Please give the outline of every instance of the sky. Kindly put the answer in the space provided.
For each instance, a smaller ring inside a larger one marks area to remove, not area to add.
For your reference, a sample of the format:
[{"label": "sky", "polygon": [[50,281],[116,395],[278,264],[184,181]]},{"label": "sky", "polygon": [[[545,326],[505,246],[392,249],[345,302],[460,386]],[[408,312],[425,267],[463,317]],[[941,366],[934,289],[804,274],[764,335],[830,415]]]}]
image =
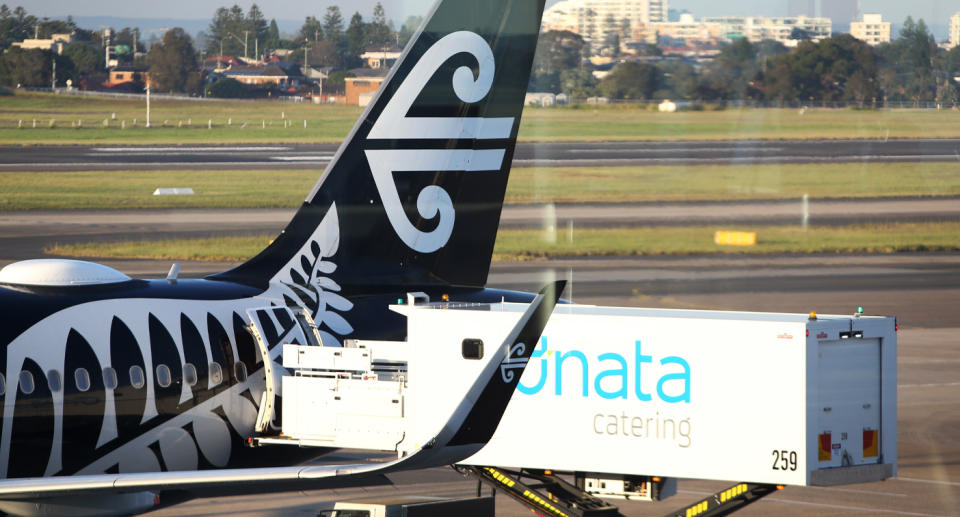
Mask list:
[{"label": "sky", "polygon": [[[64,0],[0,0],[10,6],[23,5],[32,15],[60,18],[67,16],[111,16],[121,18],[149,18],[210,20],[218,7],[236,4],[247,10],[254,1],[250,0],[166,0],[156,1],[134,0],[84,0],[79,2]],[[935,26],[946,25],[950,16],[960,10],[960,3],[955,0],[861,0],[863,12],[883,14],[887,20],[900,24],[908,15],[923,19]],[[671,9],[687,9],[696,16],[745,15],[786,15],[786,0],[667,0]],[[302,20],[308,15],[320,16],[329,5],[339,5],[348,18],[355,10],[369,18],[377,0],[287,0],[276,2],[261,0],[259,5],[267,17],[282,20]],[[381,0],[388,17],[400,24],[407,16],[426,14],[434,0]],[[549,6],[558,0],[548,0]]]}]

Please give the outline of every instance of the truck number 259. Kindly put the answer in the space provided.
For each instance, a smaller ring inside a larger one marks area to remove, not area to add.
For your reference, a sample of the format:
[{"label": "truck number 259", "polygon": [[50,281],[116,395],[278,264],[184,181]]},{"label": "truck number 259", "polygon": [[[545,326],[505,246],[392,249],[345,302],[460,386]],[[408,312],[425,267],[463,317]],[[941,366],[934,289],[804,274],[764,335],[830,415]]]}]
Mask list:
[{"label": "truck number 259", "polygon": [[772,454],[774,458],[772,468],[773,470],[790,471],[796,471],[798,466],[797,457],[797,452],[784,450],[773,450]]}]

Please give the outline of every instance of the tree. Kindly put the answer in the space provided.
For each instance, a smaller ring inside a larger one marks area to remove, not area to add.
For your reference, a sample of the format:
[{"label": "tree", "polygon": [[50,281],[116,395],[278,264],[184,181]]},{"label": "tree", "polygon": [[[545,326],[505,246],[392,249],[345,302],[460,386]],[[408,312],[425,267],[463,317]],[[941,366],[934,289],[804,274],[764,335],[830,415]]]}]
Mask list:
[{"label": "tree", "polygon": [[250,93],[246,86],[235,79],[231,78],[223,78],[207,86],[206,91],[206,95],[210,97],[223,98],[241,98],[248,97]]},{"label": "tree", "polygon": [[937,80],[934,70],[937,53],[937,49],[934,38],[923,21],[915,22],[909,16],[905,21],[896,40],[887,44],[880,45],[877,49],[880,59],[882,86],[886,95],[895,99],[918,101],[934,101],[937,89]]},{"label": "tree", "polygon": [[38,24],[38,20],[35,16],[29,15],[23,7],[17,7],[11,11],[6,5],[0,6],[0,48],[8,48],[13,41],[20,41],[27,38],[32,38],[34,33],[34,26]]},{"label": "tree", "polygon": [[281,48],[282,44],[278,27],[275,19],[271,19],[264,43],[262,46],[265,51]]},{"label": "tree", "polygon": [[567,31],[548,31],[539,36],[531,77],[531,90],[540,91],[559,91],[561,87],[560,77],[563,72],[578,68],[580,64],[580,58],[582,50],[585,45],[580,35]]},{"label": "tree", "polygon": [[355,68],[360,66],[361,62],[360,56],[365,52],[368,42],[368,33],[371,27],[364,23],[362,15],[357,11],[351,19],[345,35],[346,50],[345,55],[345,66],[348,68]]},{"label": "tree", "polygon": [[237,4],[228,9],[222,7],[217,9],[212,20],[207,32],[207,52],[212,55],[220,54],[221,43],[224,55],[242,55],[244,50],[242,35],[244,30],[249,30],[248,23],[243,11]]},{"label": "tree", "polygon": [[398,34],[398,42],[401,47],[406,45],[423,22],[423,17],[419,16],[409,16],[403,24]]},{"label": "tree", "polygon": [[195,53],[190,36],[181,28],[174,28],[165,33],[162,40],[151,49],[148,58],[150,66],[150,80],[154,89],[163,92],[177,92],[194,93],[199,90],[200,78],[196,62]]},{"label": "tree", "polygon": [[670,99],[694,99],[698,97],[698,85],[699,79],[693,66],[685,62],[679,61],[668,61],[656,65],[660,71],[663,79],[659,95],[660,97]]},{"label": "tree", "polygon": [[[260,8],[254,2],[248,11],[246,19],[247,23],[247,29],[257,42],[265,42],[268,38],[268,24]],[[254,43],[254,50],[258,46]]]},{"label": "tree", "polygon": [[329,6],[326,11],[323,18],[323,28],[326,39],[337,44],[343,39],[343,18],[339,7],[335,6]]},{"label": "tree", "polygon": [[0,56],[0,84],[12,87],[22,86],[27,87],[49,87],[50,85],[53,54],[51,52],[32,49],[26,50],[14,47],[9,49]]},{"label": "tree", "polygon": [[560,91],[567,94],[572,98],[584,98],[596,96],[598,92],[597,86],[598,82],[590,71],[583,69],[573,69],[564,71],[560,75]]},{"label": "tree", "polygon": [[741,38],[722,48],[720,53],[712,64],[708,67],[703,79],[704,85],[703,91],[719,92],[720,98],[727,99],[743,99],[750,98],[751,86],[760,70],[757,60],[757,49],[747,38]]},{"label": "tree", "polygon": [[618,64],[599,84],[599,88],[604,96],[615,99],[641,100],[651,98],[658,89],[661,81],[659,70],[654,65],[629,62]]},{"label": "tree", "polygon": [[318,42],[324,40],[324,32],[322,23],[315,16],[307,16],[299,32],[299,37],[304,40]]},{"label": "tree", "polygon": [[388,24],[383,6],[379,1],[375,6],[373,12],[373,17],[368,29],[368,39],[370,44],[376,47],[388,47],[395,43],[395,39],[393,33]]},{"label": "tree", "polygon": [[[104,69],[104,54],[90,45],[83,43],[72,43],[63,48],[63,55],[73,63],[73,68],[77,74],[87,74]],[[78,80],[75,76],[74,81]]]}]

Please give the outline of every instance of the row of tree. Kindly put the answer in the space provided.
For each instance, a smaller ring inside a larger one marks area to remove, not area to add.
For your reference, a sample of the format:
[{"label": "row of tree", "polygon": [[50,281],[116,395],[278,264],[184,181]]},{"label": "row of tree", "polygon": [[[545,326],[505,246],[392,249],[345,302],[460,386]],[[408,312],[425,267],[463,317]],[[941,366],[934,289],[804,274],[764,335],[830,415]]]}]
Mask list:
[{"label": "row of tree", "polygon": [[531,83],[531,91],[563,92],[578,98],[601,95],[616,99],[677,99],[713,101],[750,100],[773,102],[808,101],[842,102],[863,105],[873,105],[886,101],[939,102],[950,105],[960,103],[960,90],[956,81],[960,74],[960,46],[947,51],[940,49],[923,21],[915,22],[908,17],[896,40],[874,48],[849,35],[838,35],[818,42],[804,41],[792,50],[775,41],[769,40],[754,44],[744,38],[724,47],[712,62],[704,66],[696,66],[681,60],[657,59],[663,53],[654,47],[644,49],[642,53],[653,58],[621,62],[601,80],[597,80],[581,59],[585,45],[581,37],[569,32],[547,32],[540,37]]}]

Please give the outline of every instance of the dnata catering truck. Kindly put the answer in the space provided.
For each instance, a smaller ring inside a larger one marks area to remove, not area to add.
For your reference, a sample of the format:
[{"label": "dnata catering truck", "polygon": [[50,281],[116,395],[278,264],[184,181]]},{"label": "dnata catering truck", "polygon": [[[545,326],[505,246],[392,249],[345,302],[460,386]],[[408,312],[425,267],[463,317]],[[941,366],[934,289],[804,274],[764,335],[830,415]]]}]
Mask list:
[{"label": "dnata catering truck", "polygon": [[[431,303],[419,294],[392,308],[408,318],[408,339],[404,342],[347,342],[343,348],[284,345],[283,364],[289,374],[282,376],[282,433],[258,438],[261,442],[395,451],[402,456],[415,450],[436,433],[488,360],[498,360],[504,379],[521,374],[520,383],[491,442],[459,467],[548,515],[590,515],[584,507],[606,508],[593,495],[653,499],[664,498],[676,490],[675,478],[738,481],[736,485],[700,503],[684,515],[709,515],[721,502],[730,507],[749,503],[783,485],[824,486],[884,480],[897,474],[897,340],[895,319],[886,317],[612,308],[569,304],[556,307],[539,342],[527,364],[491,356],[527,305],[506,303],[471,305]],[[449,335],[470,335],[451,343]]]}]

